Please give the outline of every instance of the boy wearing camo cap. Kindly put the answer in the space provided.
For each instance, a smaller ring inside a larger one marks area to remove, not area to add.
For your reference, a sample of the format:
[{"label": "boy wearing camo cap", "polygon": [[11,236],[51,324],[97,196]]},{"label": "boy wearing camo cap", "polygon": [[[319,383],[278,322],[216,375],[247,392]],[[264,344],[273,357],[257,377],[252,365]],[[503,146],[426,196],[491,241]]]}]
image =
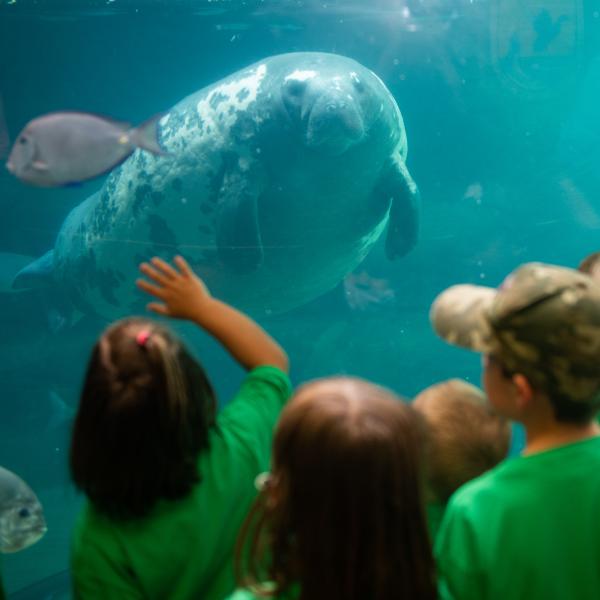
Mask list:
[{"label": "boy wearing camo cap", "polygon": [[600,595],[600,430],[594,419],[600,405],[600,282],[579,271],[532,262],[514,271],[498,290],[470,285],[453,286],[438,296],[430,314],[435,331],[449,343],[484,353],[483,382],[490,403],[499,414],[524,424],[527,439],[523,456],[509,460],[458,490],[451,499],[436,542],[441,598],[460,600],[597,600]]}]

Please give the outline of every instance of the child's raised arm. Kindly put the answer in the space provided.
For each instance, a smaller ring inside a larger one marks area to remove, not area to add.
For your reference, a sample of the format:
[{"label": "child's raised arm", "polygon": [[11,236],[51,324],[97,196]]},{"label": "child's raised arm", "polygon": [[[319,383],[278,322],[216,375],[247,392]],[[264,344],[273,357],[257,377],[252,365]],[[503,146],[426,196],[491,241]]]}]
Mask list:
[{"label": "child's raised arm", "polygon": [[178,270],[156,256],[150,263],[142,263],[139,270],[155,283],[140,279],[136,282],[139,288],[162,301],[148,304],[148,309],[161,315],[192,321],[218,340],[241,365],[248,370],[264,365],[272,365],[287,373],[289,367],[287,355],[277,342],[249,317],[225,303],[213,298],[201,279],[194,273],[186,261],[178,255],[174,260]]}]

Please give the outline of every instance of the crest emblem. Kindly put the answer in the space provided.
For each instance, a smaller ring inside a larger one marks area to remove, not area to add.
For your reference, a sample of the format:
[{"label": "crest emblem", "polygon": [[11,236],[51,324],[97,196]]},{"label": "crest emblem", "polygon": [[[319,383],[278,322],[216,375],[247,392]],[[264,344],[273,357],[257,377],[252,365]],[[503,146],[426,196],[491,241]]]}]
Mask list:
[{"label": "crest emblem", "polygon": [[571,77],[576,73],[580,65],[583,47],[583,11],[582,0],[503,0],[494,0],[492,5],[491,50],[492,61],[496,70],[505,83],[519,93],[527,92],[537,95],[551,92],[556,86],[556,81]]}]

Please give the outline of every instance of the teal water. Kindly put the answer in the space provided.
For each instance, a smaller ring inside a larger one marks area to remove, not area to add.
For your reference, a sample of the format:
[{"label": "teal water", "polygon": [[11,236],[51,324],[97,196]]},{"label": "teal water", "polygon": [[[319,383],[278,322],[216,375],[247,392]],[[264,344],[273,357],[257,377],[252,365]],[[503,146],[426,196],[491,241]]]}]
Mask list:
[{"label": "teal water", "polygon": [[[600,8],[595,0],[462,0],[278,1],[120,0],[0,0],[0,91],[11,141],[29,119],[52,110],[75,109],[103,114],[136,123],[173,105],[185,96],[271,54],[299,51],[331,52],[349,56],[376,72],[393,94],[403,114],[408,137],[408,166],[422,193],[421,232],[417,247],[403,259],[389,263],[378,245],[346,284],[288,313],[263,318],[261,322],[283,342],[292,358],[294,382],[335,372],[366,376],[410,397],[429,384],[454,375],[479,382],[479,357],[441,344],[430,330],[427,314],[432,298],[447,285],[462,282],[496,285],[520,262],[538,260],[573,266],[600,246]],[[70,421],[89,347],[106,322],[87,313],[76,325],[66,325],[53,292],[44,289],[15,293],[9,285],[19,265],[52,249],[58,231],[69,211],[101,186],[102,179],[77,188],[49,190],[28,187],[0,170],[0,463],[28,481],[44,504],[50,531],[35,547],[1,558],[5,587],[18,598],[59,598],[66,585],[69,532],[80,500],[69,486],[66,459]],[[225,403],[241,373],[223,353],[200,338],[190,337]],[[355,291],[364,291],[381,302],[368,302]]]}]

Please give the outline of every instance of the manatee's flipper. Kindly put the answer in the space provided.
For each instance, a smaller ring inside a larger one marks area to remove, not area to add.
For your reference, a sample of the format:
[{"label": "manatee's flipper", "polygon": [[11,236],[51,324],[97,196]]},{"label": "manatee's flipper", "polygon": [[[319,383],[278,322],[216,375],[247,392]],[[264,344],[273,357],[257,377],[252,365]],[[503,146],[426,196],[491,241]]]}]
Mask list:
[{"label": "manatee's flipper", "polygon": [[54,269],[54,250],[52,249],[36,260],[19,271],[16,275],[12,283],[13,289],[40,288],[49,286],[52,282],[52,278]]},{"label": "manatee's flipper", "polygon": [[383,194],[392,201],[389,216],[389,222],[385,246],[386,255],[391,260],[405,255],[414,247],[418,239],[420,200],[418,188],[408,171],[404,162],[399,155],[394,155],[392,164],[383,176],[378,187],[378,193]]},{"label": "manatee's flipper", "polygon": [[234,171],[224,177],[223,185],[219,191],[216,236],[218,255],[221,261],[228,267],[238,273],[248,273],[258,268],[262,263],[264,257],[258,218],[258,201],[260,185],[250,173]]}]

